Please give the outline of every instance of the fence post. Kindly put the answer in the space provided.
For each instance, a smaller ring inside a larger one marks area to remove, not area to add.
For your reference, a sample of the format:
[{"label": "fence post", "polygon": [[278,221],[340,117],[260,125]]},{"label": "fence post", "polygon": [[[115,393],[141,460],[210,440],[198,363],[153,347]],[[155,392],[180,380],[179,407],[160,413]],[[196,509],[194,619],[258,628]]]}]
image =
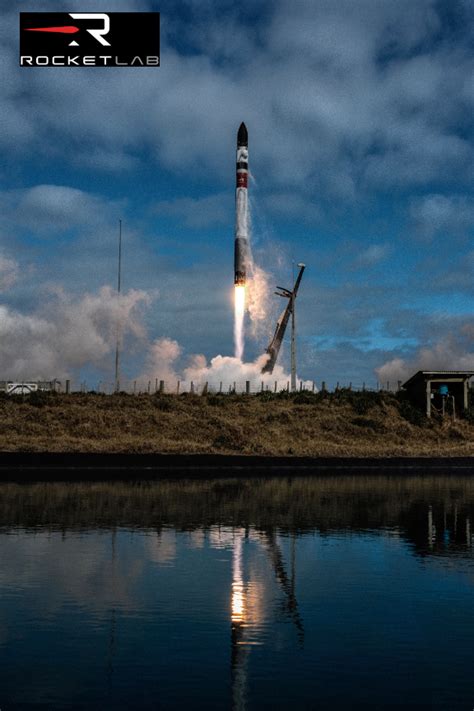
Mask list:
[{"label": "fence post", "polygon": [[155,378],[155,393],[157,392],[158,388],[158,380],[159,379]]},{"label": "fence post", "polygon": [[289,394],[290,390],[290,383],[291,382],[287,381],[287,391]]},{"label": "fence post", "polygon": [[365,391],[366,387],[365,389],[365,382],[363,382],[362,387],[362,391]]},{"label": "fence post", "polygon": [[264,383],[265,382],[261,381],[261,392],[264,392]]},{"label": "fence post", "polygon": [[69,394],[70,392],[70,380],[66,380],[66,391],[65,389],[66,394]]},{"label": "fence post", "polygon": [[220,382],[219,391],[219,393],[222,393],[222,388],[223,384],[221,380]]},{"label": "fence post", "polygon": [[159,387],[159,392],[162,393],[164,392],[164,380],[160,380]]},{"label": "fence post", "polygon": [[180,382],[178,379],[177,384],[177,395],[179,395],[180,389]]},{"label": "fence post", "polygon": [[277,393],[277,381],[275,381],[274,384],[274,392]]},{"label": "fence post", "polygon": [[339,381],[337,381],[336,386],[336,392],[340,391],[339,390]]},{"label": "fence post", "polygon": [[190,386],[190,393],[194,394],[194,385],[193,381],[191,381]]},{"label": "fence post", "polygon": [[314,394],[315,390],[315,381],[312,381],[312,391]]},{"label": "fence post", "polygon": [[201,395],[206,395],[208,390],[208,382],[206,381],[203,387]]},{"label": "fence post", "polygon": [[352,389],[352,382],[350,382],[349,385],[349,391],[353,390]]},{"label": "fence post", "polygon": [[148,384],[148,394],[150,394],[151,390],[151,382],[149,379]]},{"label": "fence post", "polygon": [[301,379],[300,384],[300,392],[302,392],[303,388],[303,382]]},{"label": "fence post", "polygon": [[324,393],[326,390],[326,382],[324,381],[322,381],[321,388],[321,389]]},{"label": "fence post", "polygon": [[233,385],[233,393],[236,393],[236,383],[234,380]]},{"label": "fence post", "polygon": [[246,381],[246,393],[247,395],[250,394],[250,381]]}]

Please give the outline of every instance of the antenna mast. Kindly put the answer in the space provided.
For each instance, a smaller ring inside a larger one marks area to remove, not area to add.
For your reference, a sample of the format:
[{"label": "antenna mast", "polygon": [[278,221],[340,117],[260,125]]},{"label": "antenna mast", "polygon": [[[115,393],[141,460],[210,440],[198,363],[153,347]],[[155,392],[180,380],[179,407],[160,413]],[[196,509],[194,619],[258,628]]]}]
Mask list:
[{"label": "antenna mast", "polygon": [[[120,318],[118,313],[116,346],[115,361],[115,391],[119,393],[120,387],[119,377],[120,363]],[[122,238],[122,221],[120,218],[119,223],[119,234],[118,257],[118,272],[117,289],[118,297],[120,297],[121,287],[121,260]],[[120,305],[120,298],[119,300],[119,307]]]}]

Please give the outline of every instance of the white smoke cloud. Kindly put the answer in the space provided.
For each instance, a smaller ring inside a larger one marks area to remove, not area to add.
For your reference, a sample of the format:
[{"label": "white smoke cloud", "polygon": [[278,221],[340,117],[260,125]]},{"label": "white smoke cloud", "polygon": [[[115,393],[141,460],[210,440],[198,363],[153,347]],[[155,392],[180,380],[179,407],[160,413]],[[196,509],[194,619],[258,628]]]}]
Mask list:
[{"label": "white smoke cloud", "polygon": [[[191,381],[197,393],[207,384],[210,391],[219,391],[222,383],[223,393],[233,388],[235,382],[235,387],[238,393],[244,391],[248,380],[252,392],[262,389],[262,382],[264,389],[274,390],[276,380],[278,391],[286,388],[291,376],[284,372],[283,366],[276,365],[272,374],[262,374],[261,371],[268,358],[267,354],[263,354],[252,362],[243,362],[236,357],[217,355],[208,362],[204,354],[191,355],[187,366],[180,368],[178,362],[183,350],[176,341],[168,338],[163,338],[155,341],[150,347],[147,359],[145,372],[137,379],[142,384],[148,381],[165,380],[165,391],[174,392],[178,380],[182,382],[181,390],[189,390]],[[312,382],[307,381],[302,384],[307,389],[312,388]],[[298,389],[301,382],[298,378]]]},{"label": "white smoke cloud", "polygon": [[[262,374],[262,368],[268,360],[268,354],[263,354],[252,362],[243,362],[237,358],[218,355],[207,362],[204,356],[195,356],[191,365],[184,369],[184,377],[186,381],[190,381],[201,386],[208,382],[208,388],[216,390],[223,384],[223,388],[227,389],[235,384],[237,391],[243,391],[248,380],[252,391],[260,390],[263,382],[264,389],[274,390],[276,381],[278,390],[286,388],[290,380],[289,376],[279,364],[275,366],[273,373]],[[303,383],[304,388],[312,388],[312,383],[308,381]],[[298,388],[301,383],[298,378]]]},{"label": "white smoke cloud", "polygon": [[419,370],[474,370],[474,325],[469,323],[462,325],[457,333],[449,333],[430,348],[420,348],[414,357],[410,359],[395,358],[387,362],[375,370],[379,381],[383,383],[388,381],[394,383],[400,380],[404,382]]},{"label": "white smoke cloud", "polygon": [[176,371],[176,364],[183,351],[177,341],[169,338],[161,338],[154,341],[149,347],[144,372],[140,378],[146,381],[163,380],[169,384],[180,379]]},{"label": "white smoke cloud", "polygon": [[[82,367],[91,365],[101,369],[111,369],[111,354],[115,348],[118,332],[131,346],[139,344],[147,353],[144,369],[138,380],[141,387],[146,381],[165,380],[167,391],[174,391],[178,380],[182,381],[182,390],[188,390],[192,381],[197,392],[207,383],[210,390],[219,390],[221,382],[223,391],[235,386],[237,391],[244,391],[247,380],[253,393],[261,388],[274,390],[276,380],[278,390],[286,388],[291,377],[278,364],[272,374],[262,374],[261,370],[268,357],[265,353],[252,362],[246,363],[235,357],[217,355],[209,361],[201,354],[189,356],[186,367],[181,364],[183,352],[178,342],[170,338],[160,338],[149,344],[143,322],[143,308],[151,303],[151,296],[144,291],[130,290],[119,297],[113,287],[105,286],[95,293],[87,293],[79,298],[73,298],[61,289],[55,289],[36,314],[22,314],[5,305],[0,305],[0,379],[21,380],[63,379]],[[312,388],[312,383],[306,382],[305,387]]]},{"label": "white smoke cloud", "polygon": [[76,301],[61,290],[57,290],[43,307],[40,313],[27,315],[16,312],[4,305],[0,305],[0,379],[43,379],[64,378],[73,370],[90,364],[100,367],[104,367],[104,359],[115,347],[118,329],[124,337],[131,336],[136,339],[145,339],[145,332],[141,321],[140,306],[150,302],[150,298],[144,291],[130,290],[119,297],[111,287],[103,286],[96,295],[88,293]]}]

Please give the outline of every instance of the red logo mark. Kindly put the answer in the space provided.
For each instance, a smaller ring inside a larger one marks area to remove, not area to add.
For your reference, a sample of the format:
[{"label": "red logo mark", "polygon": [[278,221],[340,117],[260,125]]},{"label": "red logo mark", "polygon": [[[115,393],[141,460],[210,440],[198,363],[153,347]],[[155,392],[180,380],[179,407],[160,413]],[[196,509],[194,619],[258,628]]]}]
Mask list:
[{"label": "red logo mark", "polygon": [[56,27],[36,28],[23,28],[27,31],[48,32],[71,34],[79,32],[79,28],[74,26],[64,26],[60,27]]}]

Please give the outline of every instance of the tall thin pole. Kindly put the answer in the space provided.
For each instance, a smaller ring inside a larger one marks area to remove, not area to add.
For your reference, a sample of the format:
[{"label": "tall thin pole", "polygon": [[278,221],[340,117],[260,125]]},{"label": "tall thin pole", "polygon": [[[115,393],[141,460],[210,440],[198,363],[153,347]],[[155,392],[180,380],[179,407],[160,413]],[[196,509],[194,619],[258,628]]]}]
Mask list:
[{"label": "tall thin pole", "polygon": [[291,334],[291,391],[294,392],[296,391],[296,354],[295,331],[295,296],[294,289],[291,296],[292,306],[292,311]]},{"label": "tall thin pole", "polygon": [[[120,364],[120,318],[118,318],[117,325],[117,338],[116,342],[115,365],[115,389],[118,393],[120,386],[119,380],[120,372],[119,374]],[[117,293],[120,298],[121,286],[121,261],[122,239],[122,221],[120,218],[119,223],[119,234],[118,257],[118,270]]]}]

